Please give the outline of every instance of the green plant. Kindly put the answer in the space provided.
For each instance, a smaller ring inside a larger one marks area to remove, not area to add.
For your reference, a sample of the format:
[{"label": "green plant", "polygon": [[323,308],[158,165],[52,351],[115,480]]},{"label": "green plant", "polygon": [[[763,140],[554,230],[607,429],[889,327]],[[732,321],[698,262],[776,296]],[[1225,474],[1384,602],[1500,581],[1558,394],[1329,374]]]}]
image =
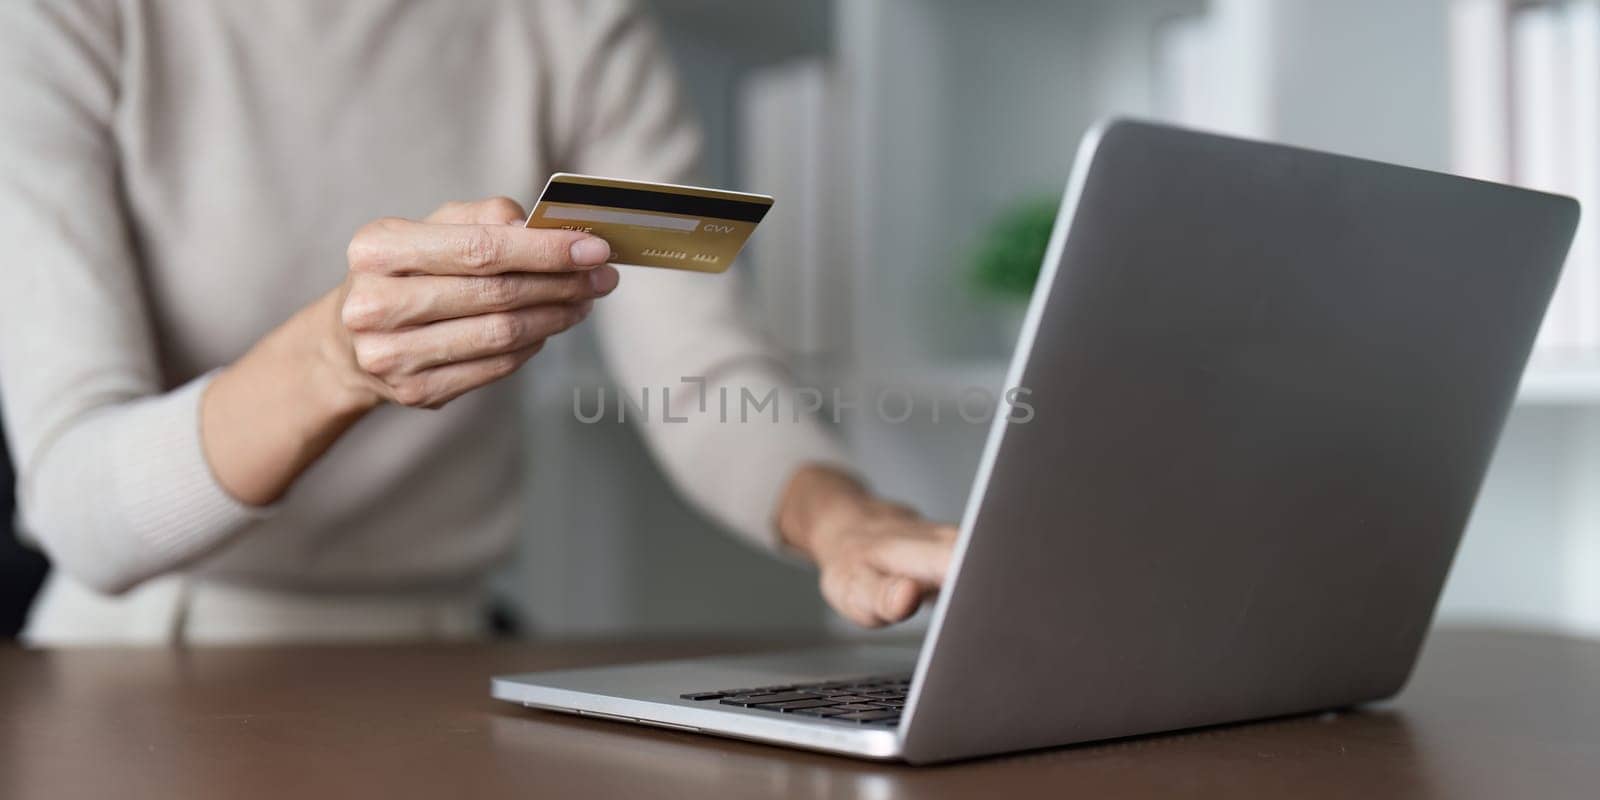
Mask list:
[{"label": "green plant", "polygon": [[984,292],[1009,298],[1026,300],[1031,294],[1037,279],[1058,210],[1058,198],[1041,196],[1017,203],[995,218],[982,237],[973,256],[972,277],[975,285]]}]

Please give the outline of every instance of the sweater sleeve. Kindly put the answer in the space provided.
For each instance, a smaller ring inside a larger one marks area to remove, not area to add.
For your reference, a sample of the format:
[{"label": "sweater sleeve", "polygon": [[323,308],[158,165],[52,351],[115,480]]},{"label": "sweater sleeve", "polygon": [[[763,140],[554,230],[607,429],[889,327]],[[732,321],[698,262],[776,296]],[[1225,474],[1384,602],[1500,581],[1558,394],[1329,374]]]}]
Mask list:
[{"label": "sweater sleeve", "polygon": [[17,2],[0,9],[0,406],[19,475],[18,497],[23,530],[42,546],[62,572],[100,591],[119,592],[206,554],[260,513],[235,501],[216,483],[204,459],[199,436],[199,401],[207,376],[167,391],[143,297],[138,261],[119,197],[117,155],[111,131],[117,100],[117,20],[110,2]]},{"label": "sweater sleeve", "polygon": [[[593,316],[601,349],[619,388],[646,412],[632,414],[650,449],[678,490],[703,511],[749,540],[768,548],[779,545],[774,519],[782,491],[796,469],[813,462],[850,468],[844,451],[807,410],[817,405],[796,395],[781,356],[742,313],[739,265],[717,276],[645,268],[626,270],[616,293],[598,302]],[[555,89],[556,141],[567,145],[555,158],[575,171],[636,179],[692,183],[700,152],[698,128],[688,115],[669,61],[649,25],[625,3],[586,3],[567,34],[585,57],[555,69],[567,77]],[[647,410],[641,394],[650,391]]]}]

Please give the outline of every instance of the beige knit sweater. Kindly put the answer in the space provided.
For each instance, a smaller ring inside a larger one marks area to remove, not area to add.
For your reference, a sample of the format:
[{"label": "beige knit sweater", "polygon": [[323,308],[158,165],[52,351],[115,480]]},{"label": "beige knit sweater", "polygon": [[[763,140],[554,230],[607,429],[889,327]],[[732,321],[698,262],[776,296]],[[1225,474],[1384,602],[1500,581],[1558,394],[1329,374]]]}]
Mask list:
[{"label": "beige knit sweater", "polygon": [[[250,509],[228,497],[209,473],[198,438],[197,401],[210,374],[343,277],[345,244],[361,222],[384,215],[421,216],[443,201],[505,194],[530,203],[548,174],[560,170],[684,181],[697,159],[698,139],[657,41],[632,10],[613,0],[205,0],[17,0],[0,4],[0,401],[19,473],[23,523],[68,577],[103,591],[119,591],[174,571],[285,591],[336,589],[408,590],[458,584],[480,577],[521,531],[514,387],[481,389],[436,412],[384,407],[359,424],[272,509]],[[784,381],[772,357],[737,310],[733,278],[634,269],[591,316],[614,376],[629,387],[675,385],[686,374],[749,387],[758,395]],[[803,461],[841,459],[815,424],[721,424],[714,404],[702,415],[692,392],[674,392],[680,424],[656,416],[644,428],[653,452],[686,495],[733,529],[770,543],[772,509],[786,476]]]}]

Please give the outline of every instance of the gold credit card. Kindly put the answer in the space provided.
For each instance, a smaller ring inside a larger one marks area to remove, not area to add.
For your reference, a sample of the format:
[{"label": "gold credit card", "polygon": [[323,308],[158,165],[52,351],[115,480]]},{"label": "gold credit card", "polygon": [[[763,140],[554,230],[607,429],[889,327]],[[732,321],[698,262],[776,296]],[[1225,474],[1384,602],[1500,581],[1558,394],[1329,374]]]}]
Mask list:
[{"label": "gold credit card", "polygon": [[589,232],[607,241],[612,248],[611,263],[715,273],[727,270],[774,201],[769,196],[687,186],[556,173],[550,179],[526,222],[526,228],[563,229]]}]

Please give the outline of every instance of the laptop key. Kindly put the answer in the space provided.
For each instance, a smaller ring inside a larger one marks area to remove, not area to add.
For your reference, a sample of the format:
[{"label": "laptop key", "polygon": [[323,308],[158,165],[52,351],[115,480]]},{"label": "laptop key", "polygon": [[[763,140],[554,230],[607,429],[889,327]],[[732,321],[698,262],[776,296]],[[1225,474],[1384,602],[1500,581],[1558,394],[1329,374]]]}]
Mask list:
[{"label": "laptop key", "polygon": [[877,707],[859,703],[853,703],[835,706],[835,708],[848,712],[877,711],[885,710]]},{"label": "laptop key", "polygon": [[833,716],[829,719],[861,723],[896,721],[900,718],[901,714],[900,710],[878,709],[869,710]]},{"label": "laptop key", "polygon": [[812,708],[799,709],[789,712],[799,716],[826,717],[830,717],[843,714],[854,713],[837,706],[821,706]]},{"label": "laptop key", "polygon": [[831,699],[841,703],[863,703],[871,701],[873,698],[864,696],[847,694],[835,694],[827,696]]},{"label": "laptop key", "polygon": [[757,694],[722,698],[719,703],[738,706],[754,706],[787,702],[796,700],[815,699],[814,696],[801,692],[783,692],[777,693]]},{"label": "laptop key", "polygon": [[787,712],[813,708],[830,707],[835,707],[841,704],[827,699],[814,698],[774,704],[763,704],[755,707],[760,709]]},{"label": "laptop key", "polygon": [[681,694],[679,698],[695,701],[703,701],[716,699],[728,696],[728,692],[716,691],[714,692],[698,692]]}]

